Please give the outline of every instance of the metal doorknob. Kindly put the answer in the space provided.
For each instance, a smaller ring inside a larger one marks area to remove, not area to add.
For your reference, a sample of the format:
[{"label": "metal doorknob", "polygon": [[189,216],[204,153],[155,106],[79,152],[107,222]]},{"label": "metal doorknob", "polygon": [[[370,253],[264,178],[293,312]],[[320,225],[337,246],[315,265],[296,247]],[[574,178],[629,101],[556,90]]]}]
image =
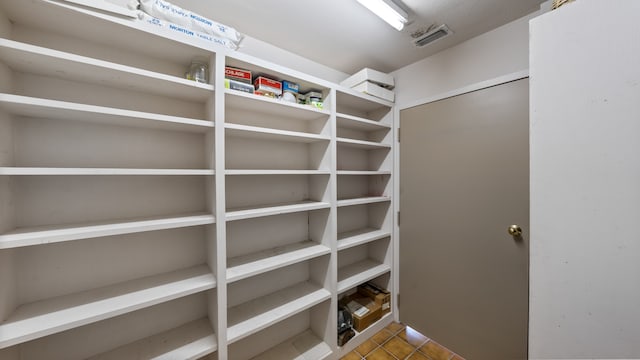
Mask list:
[{"label": "metal doorknob", "polygon": [[521,236],[522,234],[522,229],[520,226],[516,225],[511,225],[510,227],[509,225],[508,232],[509,234],[515,237]]}]

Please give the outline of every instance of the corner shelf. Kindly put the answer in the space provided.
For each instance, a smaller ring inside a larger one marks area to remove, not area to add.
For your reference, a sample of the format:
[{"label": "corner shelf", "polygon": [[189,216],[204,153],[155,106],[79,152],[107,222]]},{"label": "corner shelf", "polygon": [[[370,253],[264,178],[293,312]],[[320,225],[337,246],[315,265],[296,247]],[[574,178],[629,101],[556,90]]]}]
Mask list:
[{"label": "corner shelf", "polygon": [[357,176],[363,176],[382,175],[391,175],[391,171],[358,171],[342,170],[338,170],[336,175]]},{"label": "corner shelf", "polygon": [[252,218],[277,215],[297,212],[301,212],[315,210],[329,208],[331,203],[315,201],[303,201],[301,202],[289,203],[270,206],[269,205],[227,210],[226,215],[226,221],[232,221]]},{"label": "corner shelf", "polygon": [[68,79],[110,86],[114,87],[195,101],[205,101],[211,97],[214,90],[213,86],[209,84],[204,84],[177,77],[78,55],[5,39],[0,39],[0,59],[12,69],[28,73],[32,72],[42,75],[56,77],[63,76]]},{"label": "corner shelf", "polygon": [[387,237],[391,236],[391,231],[369,228],[365,228],[356,230],[338,233],[338,250],[341,250],[364,244]]},{"label": "corner shelf", "polygon": [[352,148],[369,150],[378,149],[390,149],[392,145],[375,142],[370,141],[358,140],[346,138],[337,138],[337,142],[338,146],[342,146]]},{"label": "corner shelf", "polygon": [[204,169],[144,169],[122,168],[76,168],[20,167],[0,167],[0,176],[25,176],[48,175],[62,175],[66,176],[70,175],[91,176],[100,175],[98,176],[109,175],[117,176],[120,175],[161,176],[182,176],[205,175],[214,175],[214,170]]},{"label": "corner shelf", "polygon": [[372,197],[366,197],[347,199],[337,200],[337,206],[339,207],[359,205],[369,204],[381,202],[386,202],[391,200],[391,198],[387,196],[374,196]]},{"label": "corner shelf", "polygon": [[331,253],[331,248],[309,240],[302,242],[278,247],[256,253],[230,258],[227,263],[227,282],[230,283],[255,275],[317,257]]},{"label": "corner shelf", "polygon": [[320,360],[327,358],[332,352],[329,345],[316,336],[311,330],[307,330],[299,334],[290,338],[259,355],[252,358],[251,360],[272,360],[276,359],[283,360],[303,360],[307,359]]},{"label": "corner shelf", "polygon": [[316,120],[320,118],[326,118],[330,115],[330,111],[323,109],[319,109],[312,106],[286,102],[263,96],[241,92],[236,90],[225,89],[225,103],[227,107],[241,109],[248,111],[285,117],[295,118],[299,120],[309,121]]},{"label": "corner shelf", "polygon": [[337,113],[336,118],[337,126],[339,127],[356,130],[365,131],[390,130],[391,129],[391,125],[384,123],[379,122],[360,117],[347,114]]},{"label": "corner shelf", "polygon": [[225,133],[230,136],[257,139],[283,141],[310,143],[320,141],[330,141],[330,137],[314,134],[301,132],[281,130],[252,126],[228,123],[225,123]]},{"label": "corner shelf", "polygon": [[331,294],[328,290],[310,282],[303,282],[276,292],[247,302],[228,309],[228,324],[227,335],[229,344],[242,339],[278,322],[301,312],[330,298]]},{"label": "corner shelf", "polygon": [[255,169],[229,169],[224,171],[226,175],[235,176],[263,175],[329,175],[331,171],[325,170],[275,170],[267,169],[269,170]]},{"label": "corner shelf", "polygon": [[214,277],[206,264],[195,267],[129,281],[113,285],[27,304],[18,307],[0,327],[0,348],[7,347],[123,314],[213,288],[217,285]]},{"label": "corner shelf", "polygon": [[177,217],[166,217],[150,218],[119,222],[107,222],[59,226],[24,228],[19,228],[13,231],[0,235],[0,249],[4,249],[69,241],[99,237],[168,229],[203,225],[207,225],[215,223],[215,219],[213,215],[205,214],[196,214],[192,215]]},{"label": "corner shelf", "polygon": [[381,263],[368,259],[361,261],[338,269],[338,293],[341,293],[350,289],[358,285],[391,271],[391,267],[389,265]]},{"label": "corner shelf", "polygon": [[11,114],[39,118],[101,123],[125,126],[143,127],[194,132],[206,132],[214,127],[214,122],[201,120],[121,109],[76,103],[55,100],[0,93],[0,108]]},{"label": "corner shelf", "polygon": [[87,360],[110,360],[133,359],[176,360],[174,359],[189,360],[195,360],[212,353],[217,350],[217,339],[208,318],[203,318],[178,327],[131,343],[92,357]]}]

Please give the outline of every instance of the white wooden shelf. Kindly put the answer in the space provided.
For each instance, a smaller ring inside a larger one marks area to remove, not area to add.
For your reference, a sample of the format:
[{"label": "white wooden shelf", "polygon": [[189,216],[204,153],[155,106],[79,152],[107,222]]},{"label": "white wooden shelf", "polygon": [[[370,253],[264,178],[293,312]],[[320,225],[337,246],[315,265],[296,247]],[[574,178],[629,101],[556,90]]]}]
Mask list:
[{"label": "white wooden shelf", "polygon": [[251,94],[229,89],[225,89],[226,96],[225,99],[225,105],[229,108],[235,108],[263,114],[268,114],[283,117],[309,121],[321,119],[327,119],[331,112],[325,109],[319,109],[313,106],[287,102],[263,96]]},{"label": "white wooden shelf", "polygon": [[60,168],[50,167],[0,167],[0,175],[51,175],[84,175],[88,176],[95,175],[130,175],[159,176],[174,175],[178,176],[195,175],[214,175],[214,170],[204,169],[150,169],[128,168]]},{"label": "white wooden shelf", "polygon": [[217,339],[211,326],[209,319],[203,318],[178,327],[131,343],[92,357],[87,360],[110,360],[133,359],[176,360],[195,360],[212,353],[217,350]]},{"label": "white wooden shelf", "polygon": [[229,283],[262,273],[317,257],[331,253],[330,248],[313,241],[302,242],[274,248],[256,253],[230,258],[227,263],[227,282]]},{"label": "white wooden shelf", "polygon": [[381,239],[391,236],[391,231],[369,228],[364,228],[356,230],[338,233],[338,250],[341,250],[364,244],[370,242]]},{"label": "white wooden shelf", "polygon": [[244,138],[283,141],[307,143],[322,141],[330,141],[330,137],[315,134],[300,132],[282,130],[237,124],[225,123],[225,131],[227,135],[234,137],[240,137]]},{"label": "white wooden shelf", "polygon": [[328,344],[315,335],[312,330],[307,330],[299,334],[290,338],[259,355],[252,358],[252,360],[321,360],[326,358],[333,352]]},{"label": "white wooden shelf", "polygon": [[107,222],[45,227],[19,228],[13,231],[0,235],[0,249],[4,249],[27,246],[46,244],[92,238],[159,230],[204,225],[213,224],[215,221],[214,216],[209,214],[195,214],[186,216],[174,217],[167,217],[149,218],[118,222]]},{"label": "white wooden shelf", "polygon": [[338,111],[342,113],[341,108],[345,107],[350,109],[354,109],[360,112],[368,113],[379,110],[383,108],[390,110],[394,103],[381,99],[344,87],[340,87],[336,89],[337,103],[339,104]]},{"label": "white wooden shelf", "polygon": [[212,97],[214,85],[200,83],[182,78],[101,60],[73,54],[5,39],[0,39],[0,59],[13,70],[23,72],[55,77],[61,77],[72,80],[110,86],[125,89],[190,100],[203,102]]},{"label": "white wooden shelf", "polygon": [[341,293],[363,283],[390,271],[391,269],[389,265],[377,262],[370,259],[364,260],[338,269],[338,293]]},{"label": "white wooden shelf", "polygon": [[69,120],[110,124],[122,126],[131,126],[195,132],[206,132],[214,127],[214,122],[201,120],[121,109],[83,104],[1,93],[0,94],[0,108],[8,113],[21,116],[49,119]]},{"label": "white wooden shelf", "polygon": [[386,144],[375,142],[369,141],[359,140],[344,138],[337,138],[337,142],[338,146],[353,148],[370,150],[375,149],[390,149],[392,145]]},{"label": "white wooden shelf", "polygon": [[231,209],[227,210],[226,215],[226,220],[230,221],[261,217],[300,212],[315,210],[329,208],[331,204],[327,202],[311,201],[301,201],[303,202],[288,203],[268,206],[270,205],[245,208]]},{"label": "white wooden shelf", "polygon": [[337,126],[341,128],[346,128],[356,130],[365,131],[365,132],[381,130],[391,130],[391,125],[384,123],[379,122],[360,117],[347,114],[337,113],[336,116]]},{"label": "white wooden shelf", "polygon": [[359,176],[380,175],[391,175],[391,171],[383,171],[385,170],[379,171],[358,171],[342,170],[338,170],[336,175],[344,175]]},{"label": "white wooden shelf", "polygon": [[227,335],[229,344],[244,338],[280,321],[299,313],[330,298],[332,293],[318,285],[308,282],[303,282],[273,293],[230,308],[227,313],[229,326],[227,330]]},{"label": "white wooden shelf", "polygon": [[0,348],[6,347],[21,343],[123,314],[182,297],[214,288],[216,284],[214,276],[206,265],[201,265],[196,267],[138,279],[118,284],[36,302],[20,306],[5,322],[0,325]]},{"label": "white wooden shelf", "polygon": [[277,175],[329,175],[331,171],[325,170],[276,170],[250,169],[229,169],[224,171],[226,175]]},{"label": "white wooden shelf", "polygon": [[337,358],[341,358],[345,356],[356,348],[364,341],[371,338],[374,335],[390,324],[393,320],[393,315],[394,314],[390,313],[385,314],[378,320],[366,328],[361,332],[354,330],[355,336],[351,339],[344,345],[342,347],[338,347]]},{"label": "white wooden shelf", "polygon": [[342,199],[337,201],[337,205],[338,207],[358,205],[368,204],[382,202],[386,202],[391,200],[391,198],[387,196],[376,196],[372,197],[363,197],[347,199]]}]

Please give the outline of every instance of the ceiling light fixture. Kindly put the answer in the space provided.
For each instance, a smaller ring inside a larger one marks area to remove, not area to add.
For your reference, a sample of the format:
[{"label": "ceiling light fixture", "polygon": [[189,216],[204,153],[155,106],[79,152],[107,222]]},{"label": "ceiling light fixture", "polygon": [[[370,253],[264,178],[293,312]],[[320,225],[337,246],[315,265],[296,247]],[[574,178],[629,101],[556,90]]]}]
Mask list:
[{"label": "ceiling light fixture", "polygon": [[403,29],[408,20],[408,14],[394,3],[390,0],[356,0],[361,4],[399,31]]}]

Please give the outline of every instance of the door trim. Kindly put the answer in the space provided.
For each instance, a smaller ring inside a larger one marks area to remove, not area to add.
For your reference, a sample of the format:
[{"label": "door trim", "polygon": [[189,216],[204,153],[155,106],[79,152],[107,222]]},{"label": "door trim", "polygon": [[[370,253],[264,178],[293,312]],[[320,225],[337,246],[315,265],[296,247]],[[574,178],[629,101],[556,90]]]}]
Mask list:
[{"label": "door trim", "polygon": [[392,271],[393,294],[396,294],[396,298],[392,300],[393,313],[395,321],[399,321],[400,314],[397,300],[400,298],[399,250],[400,240],[398,221],[398,214],[400,210],[400,145],[398,134],[400,125],[400,112],[406,109],[438,101],[457,96],[527,78],[529,78],[529,69],[523,70],[475,83],[456,89],[428,97],[399,104],[394,106],[393,137],[394,141],[393,178],[393,212],[393,228],[392,233],[394,238],[392,251],[393,257],[394,271]]}]

